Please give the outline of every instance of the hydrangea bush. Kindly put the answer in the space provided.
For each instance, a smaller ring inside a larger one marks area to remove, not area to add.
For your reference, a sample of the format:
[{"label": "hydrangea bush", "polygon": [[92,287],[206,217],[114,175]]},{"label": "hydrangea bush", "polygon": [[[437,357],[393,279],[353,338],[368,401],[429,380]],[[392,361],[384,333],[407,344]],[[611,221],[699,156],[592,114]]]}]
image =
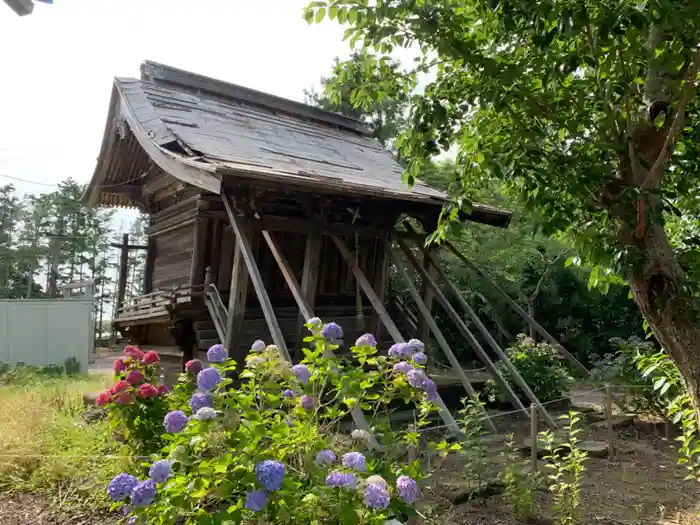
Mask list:
[{"label": "hydrangea bush", "polygon": [[160,357],[154,350],[144,352],[134,346],[127,346],[124,351],[124,357],[115,360],[114,369],[116,382],[112,387],[98,396],[96,403],[106,409],[111,423],[131,449],[135,456],[148,455],[159,452],[164,444],[162,437],[162,422],[168,411],[168,403],[167,396],[169,389],[166,385],[157,383]]},{"label": "hydrangea bush", "polygon": [[[437,389],[423,369],[423,344],[416,340],[392,346],[387,355],[380,355],[375,338],[368,333],[357,340],[348,359],[337,358],[332,351],[343,336],[340,326],[313,319],[306,325],[311,332],[303,361],[293,366],[281,358],[278,348],[256,340],[247,356],[239,387],[232,389],[230,375],[237,367],[219,344],[208,351],[209,368],[192,363],[171,396],[172,405],[161,421],[160,430],[166,445],[150,467],[148,478],[140,480],[126,473],[116,477],[108,488],[109,496],[126,510],[130,524],[180,525],[212,523],[290,525],[315,523],[332,525],[381,524],[392,518],[403,520],[414,514],[411,506],[421,497],[420,483],[427,475],[418,461],[406,463],[406,444],[415,445],[419,433],[392,432],[389,414],[399,402],[418,409],[419,426],[427,424]],[[340,420],[347,420],[353,407],[359,407],[377,423],[370,431],[357,429],[349,436],[339,433]]]},{"label": "hydrangea bush", "polygon": [[[533,392],[541,402],[548,402],[562,398],[570,389],[574,381],[561,355],[551,344],[544,342],[537,343],[531,338],[524,334],[518,334],[516,343],[506,349],[507,357]],[[525,393],[521,391],[508,369],[504,366],[503,362],[499,362],[498,366],[504,377],[522,400],[528,400]],[[487,393],[490,401],[495,400],[498,390],[496,383],[490,379],[487,384]]]}]

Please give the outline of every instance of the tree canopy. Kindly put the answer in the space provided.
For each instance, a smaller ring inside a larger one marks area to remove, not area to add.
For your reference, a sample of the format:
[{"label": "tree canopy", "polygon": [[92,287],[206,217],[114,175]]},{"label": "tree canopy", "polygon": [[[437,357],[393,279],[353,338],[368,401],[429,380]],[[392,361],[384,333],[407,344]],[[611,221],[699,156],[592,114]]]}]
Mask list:
[{"label": "tree canopy", "polygon": [[[410,121],[395,145],[407,165],[407,179],[410,184],[434,156],[456,144],[463,193],[467,194],[471,181],[481,178],[497,179],[540,216],[544,233],[568,235],[584,259],[603,268],[599,275],[618,275],[627,279],[635,299],[660,343],[669,351],[680,368],[700,411],[700,334],[697,298],[699,177],[698,106],[695,88],[700,62],[700,3],[692,0],[472,0],[331,0],[312,2],[303,13],[307,21],[317,23],[329,18],[347,26],[346,37],[365,57],[365,83],[354,91],[354,103],[365,106],[401,93],[410,98]],[[412,47],[419,53],[413,68],[404,72],[391,67],[389,56],[396,47]],[[457,199],[444,213],[442,236],[463,200]],[[343,86],[343,71],[354,74],[353,68],[339,64],[337,86]],[[427,74],[431,77],[422,93],[416,93],[417,82]]]}]

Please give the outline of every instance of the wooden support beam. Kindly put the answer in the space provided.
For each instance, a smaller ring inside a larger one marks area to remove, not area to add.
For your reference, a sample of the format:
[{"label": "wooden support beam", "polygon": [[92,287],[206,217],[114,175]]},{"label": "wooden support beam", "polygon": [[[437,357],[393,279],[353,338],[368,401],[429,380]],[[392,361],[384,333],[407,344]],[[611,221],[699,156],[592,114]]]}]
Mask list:
[{"label": "wooden support beam", "polygon": [[[391,318],[383,303],[360,268],[356,264],[354,258],[343,241],[335,235],[331,235],[331,238],[341,254],[341,255],[350,268],[358,282],[379,316],[379,317],[394,341],[397,343],[405,342],[405,340],[397,327]],[[435,402],[439,409],[440,414],[445,423],[451,431],[458,435],[462,434],[461,429],[439,395],[439,393]]]},{"label": "wooden support beam", "polygon": [[444,295],[435,282],[428,273],[418,261],[415,256],[400,237],[397,241],[400,248],[408,260],[410,264],[421,276],[432,290],[435,297],[456,326],[464,338],[468,341],[501,389],[509,398],[514,405],[526,417],[530,417],[523,404],[485,351],[459,315]]},{"label": "wooden support beam", "polygon": [[149,237],[144,270],[144,293],[149,293],[152,291],[153,275],[155,256],[156,247],[155,238]]},{"label": "wooden support beam", "polygon": [[424,301],[407,272],[397,254],[393,252],[390,241],[385,243],[385,249],[391,256],[396,266],[398,275],[403,281],[414,301],[417,307],[422,320],[432,333],[457,374],[465,389],[469,397],[481,410],[485,417],[486,423],[492,432],[497,433],[496,428],[485,409],[478,401],[477,395],[457,358],[450,348],[448,343],[443,334],[432,317],[430,311]]},{"label": "wooden support beam", "polygon": [[214,220],[214,224],[213,226],[211,248],[209,252],[209,265],[212,279],[212,283],[217,283],[218,279],[222,248],[222,241],[223,223],[219,220]]},{"label": "wooden support beam", "polygon": [[[375,268],[375,280],[374,287],[382,304],[387,304],[390,275],[389,271],[391,258],[391,255],[387,248],[387,243],[379,241],[377,245],[377,260]],[[372,317],[371,328],[375,336],[378,341],[382,339],[383,324],[376,309]]]},{"label": "wooden support beam", "polygon": [[430,265],[435,269],[447,287],[448,286],[462,308],[471,320],[477,327],[482,336],[506,367],[513,380],[537,408],[550,426],[554,427],[556,424],[542,404],[518,371],[510,361],[507,355],[490,333],[479,317],[462,295],[455,285],[450,281],[449,277],[441,267],[435,257],[429,253],[428,258]]},{"label": "wooden support beam", "polygon": [[[433,296],[432,291],[428,284],[422,278],[420,293],[420,295],[427,309],[429,317],[432,311]],[[427,344],[430,336],[430,328],[428,323],[423,319],[419,319],[418,328],[418,338]],[[433,274],[434,270],[430,267],[428,258],[431,248],[429,247],[424,247],[423,260],[423,267],[427,269],[431,277],[434,278]]]},{"label": "wooden support beam", "polygon": [[192,286],[204,283],[206,263],[205,265],[206,250],[206,246],[208,231],[209,219],[198,218],[195,223],[193,246],[190,274],[190,284]]},{"label": "wooden support beam", "polygon": [[222,192],[222,198],[231,225],[236,236],[236,246],[240,251],[250,276],[252,283],[260,304],[274,343],[279,349],[281,354],[287,361],[291,362],[291,358],[288,352],[282,331],[276,317],[261,275],[258,267],[255,261],[253,252],[248,238],[245,234],[245,230],[235,215],[225,192]]},{"label": "wooden support beam", "polygon": [[[308,233],[306,239],[301,284],[301,294],[308,304],[311,311],[315,309],[315,303],[319,279],[322,245],[322,236],[320,230]],[[300,309],[300,313],[298,322],[298,326],[296,352],[300,353],[305,335],[306,329],[304,325],[312,316],[307,315]]]},{"label": "wooden support beam", "polygon": [[535,320],[504,291],[484,272],[471,261],[462,254],[448,241],[443,241],[439,246],[443,246],[479,276],[501,296],[522,319],[532,326],[551,344],[576,368],[587,377],[591,372],[572,354],[567,350],[543,327]]},{"label": "wooden support beam", "polygon": [[115,311],[118,311],[122,306],[124,301],[126,289],[128,270],[128,256],[129,234],[125,233],[122,238],[119,268],[117,294],[117,301]]},{"label": "wooden support beam", "polygon": [[[238,364],[242,367],[244,355],[236,355],[235,352],[234,342],[237,336],[241,334],[245,314],[249,277],[249,273],[243,257],[242,250],[238,242],[235,242],[230,284],[226,324],[224,347],[229,351],[232,357]],[[247,238],[245,240],[249,243],[251,239]],[[246,231],[243,235],[249,235]]]}]

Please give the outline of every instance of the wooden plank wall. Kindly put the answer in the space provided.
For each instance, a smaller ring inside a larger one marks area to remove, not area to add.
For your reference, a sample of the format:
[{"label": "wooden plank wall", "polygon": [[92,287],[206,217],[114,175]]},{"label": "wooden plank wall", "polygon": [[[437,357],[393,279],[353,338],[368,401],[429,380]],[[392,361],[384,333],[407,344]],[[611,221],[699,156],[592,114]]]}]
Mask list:
[{"label": "wooden plank wall", "polygon": [[153,268],[153,289],[168,288],[178,285],[189,285],[194,238],[194,224],[189,224],[155,237],[155,254]]}]

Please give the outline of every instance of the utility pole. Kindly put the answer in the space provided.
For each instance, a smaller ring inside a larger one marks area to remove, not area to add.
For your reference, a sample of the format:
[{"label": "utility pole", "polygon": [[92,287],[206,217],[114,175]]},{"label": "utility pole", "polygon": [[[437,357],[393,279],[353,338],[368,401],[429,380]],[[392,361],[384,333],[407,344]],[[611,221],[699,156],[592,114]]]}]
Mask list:
[{"label": "utility pole", "polygon": [[123,234],[121,243],[111,243],[109,246],[120,249],[120,260],[118,277],[117,294],[116,302],[114,306],[114,317],[116,317],[120,307],[121,307],[125,297],[128,272],[128,268],[129,250],[147,250],[149,246],[143,245],[133,245],[129,244],[129,233]]}]

